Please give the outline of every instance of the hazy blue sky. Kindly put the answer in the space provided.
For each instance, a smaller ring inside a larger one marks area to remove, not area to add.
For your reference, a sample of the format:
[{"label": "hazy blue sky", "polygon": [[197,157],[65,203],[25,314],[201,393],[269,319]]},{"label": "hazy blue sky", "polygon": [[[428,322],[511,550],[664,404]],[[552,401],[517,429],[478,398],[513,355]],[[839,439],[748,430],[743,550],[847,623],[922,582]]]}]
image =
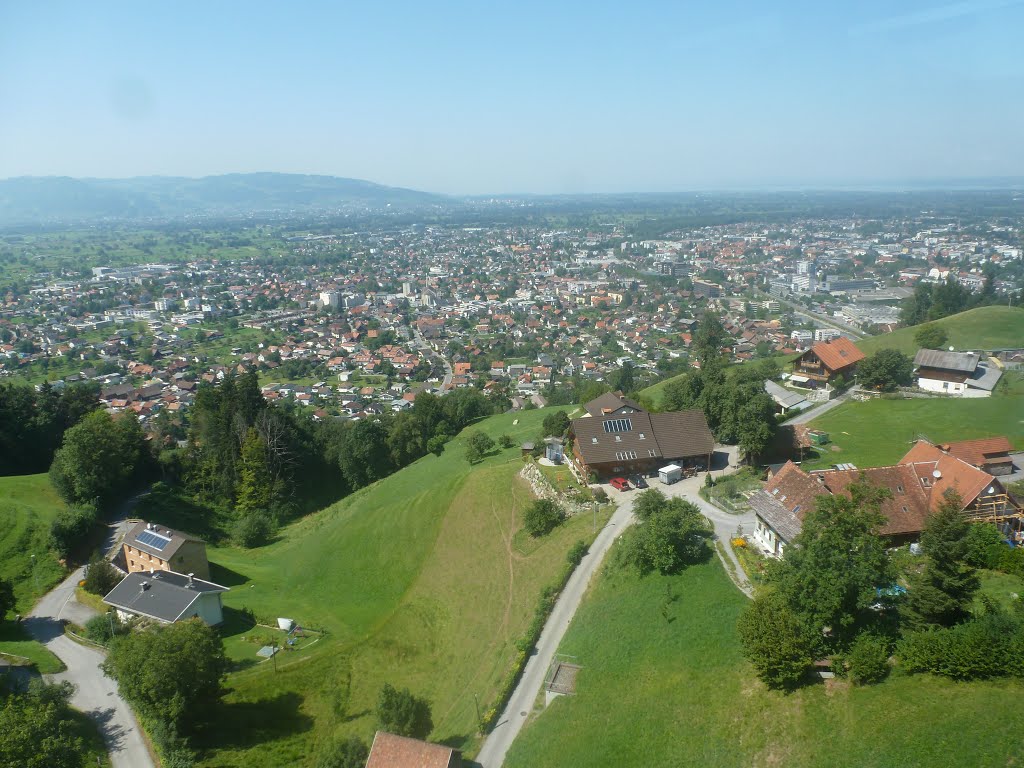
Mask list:
[{"label": "hazy blue sky", "polygon": [[158,174],[191,176],[262,170],[331,174],[448,193],[650,191],[766,185],[837,185],[923,178],[1024,175],[1024,0],[936,3],[910,1],[715,2],[373,2],[51,2],[0,1],[0,177],[23,175],[126,176]]}]

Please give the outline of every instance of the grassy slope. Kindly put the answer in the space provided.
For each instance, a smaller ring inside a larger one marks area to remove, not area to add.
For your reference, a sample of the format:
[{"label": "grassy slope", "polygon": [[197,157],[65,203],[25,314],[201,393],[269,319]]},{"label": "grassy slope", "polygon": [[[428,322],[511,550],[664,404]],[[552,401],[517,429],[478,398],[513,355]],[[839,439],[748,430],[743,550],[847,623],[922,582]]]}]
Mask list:
[{"label": "grassy slope", "polygon": [[[17,603],[15,612],[26,614],[38,598],[61,580],[65,571],[46,545],[50,523],[61,509],[65,506],[50,485],[46,474],[35,475],[0,477],[0,578],[13,583]],[[59,661],[41,645],[29,639],[22,630],[11,622],[0,623],[0,652],[28,658],[43,672],[58,671],[62,668]]]},{"label": "grassy slope", "polygon": [[860,402],[848,402],[812,421],[810,426],[828,432],[832,443],[824,447],[820,458],[805,461],[805,468],[818,468],[838,462],[848,462],[863,467],[893,464],[907,452],[915,435],[922,434],[937,442],[963,440],[1005,434],[1018,449],[1024,448],[1024,396],[1014,395],[977,399],[942,399],[875,400]]},{"label": "grassy slope", "polygon": [[[224,600],[227,609],[249,607],[260,617],[286,616],[327,631],[327,636],[307,651],[281,655],[276,676],[271,664],[254,665],[231,674],[227,711],[205,755],[205,766],[311,765],[318,745],[333,735],[355,734],[369,741],[374,731],[373,711],[380,688],[386,681],[432,700],[435,740],[450,740],[472,751],[476,719],[474,693],[483,709],[493,703],[499,683],[515,654],[514,642],[524,633],[543,586],[554,580],[573,541],[591,538],[590,516],[573,519],[527,555],[517,550],[512,539],[530,493],[514,478],[521,466],[518,447],[503,451],[470,469],[459,439],[440,457],[428,456],[383,481],[289,527],[277,543],[252,552],[228,548],[210,550],[210,559],[228,571],[214,569],[213,578],[228,581],[232,588]],[[534,437],[545,412],[495,416],[479,426],[494,437],[507,432],[518,441]],[[256,644],[247,649],[237,636],[228,638],[229,647],[255,659]]]},{"label": "grassy slope", "polygon": [[[960,350],[972,349],[996,349],[1020,346],[1024,337],[1024,307],[989,306],[975,309],[938,320],[936,324],[943,327],[949,336],[948,345]],[[862,340],[856,345],[868,355],[882,348],[895,348],[913,357],[919,347],[914,341],[914,335],[920,326],[912,326]]]},{"label": "grassy slope", "polygon": [[[513,746],[505,765],[509,768],[557,766],[851,766],[1012,765],[1024,758],[1024,744],[1012,735],[1024,728],[1024,714],[1018,705],[1024,686],[1002,682],[958,684],[927,676],[911,677],[896,675],[878,686],[854,689],[845,684],[812,686],[789,696],[768,691],[756,679],[742,656],[734,625],[745,600],[732,586],[716,560],[673,577],[638,577],[618,571],[602,577],[583,604],[559,650],[576,656],[582,667],[576,697],[561,697],[526,727]],[[668,588],[678,597],[669,610],[670,622],[661,616]]]}]

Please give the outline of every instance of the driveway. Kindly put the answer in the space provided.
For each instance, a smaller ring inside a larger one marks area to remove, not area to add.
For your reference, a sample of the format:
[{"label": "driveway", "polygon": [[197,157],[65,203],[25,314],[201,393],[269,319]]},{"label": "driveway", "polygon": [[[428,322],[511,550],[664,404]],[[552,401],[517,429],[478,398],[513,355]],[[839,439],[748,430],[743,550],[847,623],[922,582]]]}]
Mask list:
[{"label": "driveway", "polygon": [[818,404],[798,414],[794,417],[784,422],[785,425],[790,425],[805,424],[842,404],[850,399],[853,393],[852,387],[830,401]]},{"label": "driveway", "polygon": [[[500,768],[511,745],[532,711],[546,674],[568,627],[580,604],[593,576],[614,542],[635,520],[632,510],[637,491],[620,492],[605,484],[605,489],[618,506],[607,524],[599,533],[583,560],[573,573],[561,594],[542,632],[535,651],[528,661],[520,681],[491,733],[486,738],[475,762],[483,768]],[[669,496],[680,496],[696,503],[714,524],[716,534],[727,543],[739,523],[753,525],[753,516],[733,516],[719,510],[700,499],[696,492],[704,480],[704,473],[668,487],[654,481],[651,487],[657,487]],[[712,474],[716,477],[733,472],[737,454],[735,447],[722,447],[716,452]],[[730,547],[726,546],[738,574],[744,573]]]},{"label": "driveway", "polygon": [[[62,618],[80,623],[96,615],[95,611],[75,601],[75,588],[84,575],[84,568],[79,568],[38,602],[24,622],[24,626],[34,639],[42,643],[68,667],[65,672],[44,677],[51,682],[70,681],[76,688],[71,704],[95,720],[107,746],[113,768],[154,768],[154,763],[145,744],[133,713],[127,703],[119,696],[115,682],[104,676],[100,667],[105,655],[101,651],[78,643],[63,634]],[[134,499],[123,507],[118,519],[110,525],[105,549],[108,553],[128,528],[125,519],[134,506]]]}]

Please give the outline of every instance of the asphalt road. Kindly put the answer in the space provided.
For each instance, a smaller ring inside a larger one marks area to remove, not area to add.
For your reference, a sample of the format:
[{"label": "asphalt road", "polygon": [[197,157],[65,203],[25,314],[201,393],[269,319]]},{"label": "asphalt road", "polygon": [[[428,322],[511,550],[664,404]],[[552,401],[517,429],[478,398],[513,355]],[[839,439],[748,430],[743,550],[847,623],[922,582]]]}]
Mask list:
[{"label": "asphalt road", "polygon": [[[127,703],[119,696],[115,682],[104,676],[100,667],[105,655],[100,651],[73,641],[63,633],[62,618],[69,618],[77,622],[88,619],[94,612],[74,600],[76,584],[83,578],[84,568],[79,568],[38,602],[24,622],[27,631],[60,659],[67,668],[65,672],[44,677],[51,682],[70,681],[76,688],[71,704],[95,720],[107,746],[113,768],[155,768],[134,715]],[[126,527],[122,518],[110,526],[107,551],[118,541]],[[128,513],[133,505],[127,505],[124,513]]]},{"label": "asphalt road", "polygon": [[[511,745],[531,713],[555,654],[581,602],[593,575],[618,536],[635,522],[632,510],[637,491],[620,492],[605,486],[610,496],[616,500],[617,508],[608,523],[599,533],[586,556],[574,572],[560,596],[542,632],[535,651],[528,661],[520,681],[491,733],[487,736],[475,762],[483,768],[500,768]],[[656,481],[651,484],[669,496],[681,496],[697,504],[713,523],[717,536],[727,543],[739,524],[753,526],[753,515],[741,516],[730,515],[704,502],[696,493],[705,477],[701,475],[665,487]],[[711,472],[714,477],[734,472],[735,452],[733,447],[721,469]],[[725,546],[739,575],[744,573],[730,547]],[[750,584],[745,581],[737,587],[749,595]]]}]

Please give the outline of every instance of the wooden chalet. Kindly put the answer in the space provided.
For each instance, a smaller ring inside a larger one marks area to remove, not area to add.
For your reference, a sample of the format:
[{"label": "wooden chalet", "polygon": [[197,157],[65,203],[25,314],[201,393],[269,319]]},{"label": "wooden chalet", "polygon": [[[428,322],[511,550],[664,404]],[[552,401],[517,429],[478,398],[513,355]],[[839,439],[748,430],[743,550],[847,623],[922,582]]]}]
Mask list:
[{"label": "wooden chalet", "polygon": [[851,379],[857,364],[866,356],[846,337],[838,337],[816,344],[800,355],[795,362],[792,377],[793,381],[815,388],[829,384],[841,374],[847,381]]}]

